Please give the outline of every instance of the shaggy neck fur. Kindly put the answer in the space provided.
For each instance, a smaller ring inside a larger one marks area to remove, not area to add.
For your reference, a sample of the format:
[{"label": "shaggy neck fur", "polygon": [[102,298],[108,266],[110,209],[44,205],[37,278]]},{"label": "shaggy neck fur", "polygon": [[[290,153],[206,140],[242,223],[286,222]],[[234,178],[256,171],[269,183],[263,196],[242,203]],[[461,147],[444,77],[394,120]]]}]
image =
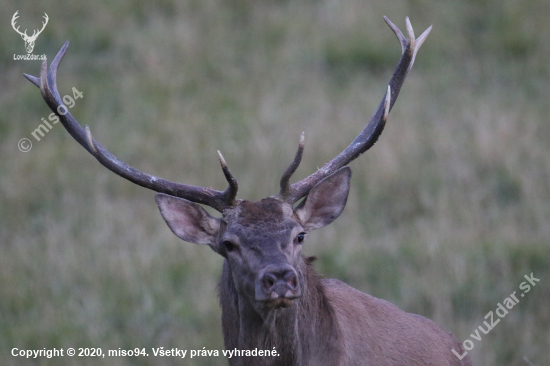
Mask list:
[{"label": "shaggy neck fur", "polygon": [[321,280],[312,267],[313,258],[303,258],[300,268],[297,268],[303,288],[303,295],[289,308],[274,309],[258,312],[246,296],[238,292],[231,275],[228,261],[224,262],[221,280],[219,288],[222,313],[222,325],[226,350],[277,350],[279,357],[232,357],[229,361],[230,365],[248,365],[252,364],[262,366],[321,365],[339,364],[341,357],[341,336],[334,317],[334,311],[327,299],[322,286]]}]

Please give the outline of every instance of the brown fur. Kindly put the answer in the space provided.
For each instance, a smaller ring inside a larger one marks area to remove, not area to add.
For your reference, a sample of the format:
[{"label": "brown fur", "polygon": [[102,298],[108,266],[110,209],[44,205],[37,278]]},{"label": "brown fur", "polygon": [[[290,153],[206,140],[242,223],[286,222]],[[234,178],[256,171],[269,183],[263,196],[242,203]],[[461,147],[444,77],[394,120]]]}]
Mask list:
[{"label": "brown fur", "polygon": [[279,357],[238,357],[229,359],[230,365],[287,366],[294,365],[399,366],[431,365],[436,366],[472,366],[468,355],[461,361],[451,353],[451,349],[462,350],[461,346],[452,335],[443,331],[433,322],[419,315],[407,313],[390,303],[363,293],[338,280],[321,278],[313,268],[314,257],[303,257],[302,274],[306,285],[302,298],[291,308],[273,310],[274,314],[266,322],[250,308],[246,307],[246,301],[240,301],[225,262],[219,289],[223,330],[226,349],[250,349],[277,350]]},{"label": "brown fur", "polygon": [[258,202],[242,201],[235,207],[224,211],[222,219],[212,217],[196,204],[169,196],[157,195],[157,201],[164,217],[175,234],[188,241],[207,245],[225,258],[219,288],[219,295],[222,312],[222,326],[226,351],[249,350],[276,351],[279,356],[232,356],[229,360],[230,365],[285,366],[418,366],[422,365],[447,366],[471,366],[468,355],[461,362],[452,352],[452,348],[461,353],[461,346],[452,335],[443,331],[433,322],[421,316],[407,313],[388,302],[360,292],[338,280],[321,278],[313,268],[314,257],[301,256],[302,244],[309,231],[328,225],[340,215],[347,199],[351,171],[346,167],[313,187],[305,202],[295,207],[274,197],[267,198]]}]

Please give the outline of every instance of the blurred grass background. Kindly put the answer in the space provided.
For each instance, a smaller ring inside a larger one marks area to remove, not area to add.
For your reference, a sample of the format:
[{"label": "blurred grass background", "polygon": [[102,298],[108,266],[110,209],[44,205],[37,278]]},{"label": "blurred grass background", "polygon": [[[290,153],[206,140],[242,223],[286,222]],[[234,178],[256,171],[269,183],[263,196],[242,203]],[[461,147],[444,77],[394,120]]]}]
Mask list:
[{"label": "blurred grass background", "polygon": [[[135,186],[105,170],[57,125],[38,142],[30,134],[50,113],[36,88],[23,78],[22,72],[39,75],[39,61],[13,61],[13,54],[25,54],[22,39],[9,27],[12,14],[19,9],[21,29],[38,27],[45,11],[51,20],[36,42],[34,54],[47,54],[50,61],[66,39],[72,42],[58,73],[61,96],[75,87],[85,94],[70,112],[83,124],[89,124],[95,138],[120,159],[141,170],[179,182],[226,188],[215,150],[221,150],[240,184],[239,197],[256,200],[277,192],[280,175],[292,159],[301,131],[306,132],[306,152],[296,178],[307,176],[345,148],[366,123],[377,106],[400,55],[399,44],[381,17],[385,14],[404,31],[404,16],[409,16],[418,35],[432,23],[434,28],[419,54],[379,143],[353,164],[352,192],[345,212],[334,224],[310,236],[305,250],[320,257],[315,267],[325,276],[338,278],[365,292],[389,300],[405,310],[429,317],[463,341],[484,321],[483,317],[513,292],[531,271],[540,281],[470,353],[475,365],[550,365],[550,321],[550,132],[548,95],[550,90],[550,3],[543,0],[391,1],[284,0],[96,1],[2,1],[0,49],[0,190],[0,364],[5,365],[176,365],[226,365],[222,357],[181,361],[176,358],[44,359],[28,361],[10,356],[11,348],[38,349],[58,347],[147,348],[219,349],[223,347],[216,287],[223,260],[207,248],[182,242],[169,231],[159,214],[150,191]],[[19,152],[17,142],[25,136],[35,144],[29,153]]]}]

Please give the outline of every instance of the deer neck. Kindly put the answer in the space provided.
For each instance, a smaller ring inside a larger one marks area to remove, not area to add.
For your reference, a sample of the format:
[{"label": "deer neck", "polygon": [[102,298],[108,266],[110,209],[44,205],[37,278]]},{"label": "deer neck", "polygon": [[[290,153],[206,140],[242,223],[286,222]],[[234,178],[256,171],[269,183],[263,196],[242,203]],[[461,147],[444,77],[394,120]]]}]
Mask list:
[{"label": "deer neck", "polygon": [[[303,266],[299,269],[300,279],[304,285],[303,294],[297,303],[288,308],[283,308],[264,312],[258,311],[248,299],[237,291],[231,276],[227,262],[224,263],[219,290],[222,313],[222,325],[226,350],[236,349],[241,350],[277,350],[279,356],[266,361],[265,365],[306,365],[316,359],[326,361],[339,354],[340,335],[333,309],[325,295],[320,276],[315,272],[311,264],[314,259],[304,258]],[[230,364],[240,365],[236,361]]]}]

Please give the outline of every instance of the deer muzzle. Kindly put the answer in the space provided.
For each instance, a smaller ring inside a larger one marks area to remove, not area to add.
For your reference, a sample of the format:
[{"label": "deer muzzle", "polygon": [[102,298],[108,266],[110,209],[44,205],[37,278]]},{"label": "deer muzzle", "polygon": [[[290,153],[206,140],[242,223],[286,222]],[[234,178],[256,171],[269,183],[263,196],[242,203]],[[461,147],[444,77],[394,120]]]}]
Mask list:
[{"label": "deer muzzle", "polygon": [[290,307],[295,300],[301,296],[301,290],[296,270],[290,264],[272,264],[263,268],[259,273],[255,282],[255,299],[265,303],[267,307],[272,308]]}]

